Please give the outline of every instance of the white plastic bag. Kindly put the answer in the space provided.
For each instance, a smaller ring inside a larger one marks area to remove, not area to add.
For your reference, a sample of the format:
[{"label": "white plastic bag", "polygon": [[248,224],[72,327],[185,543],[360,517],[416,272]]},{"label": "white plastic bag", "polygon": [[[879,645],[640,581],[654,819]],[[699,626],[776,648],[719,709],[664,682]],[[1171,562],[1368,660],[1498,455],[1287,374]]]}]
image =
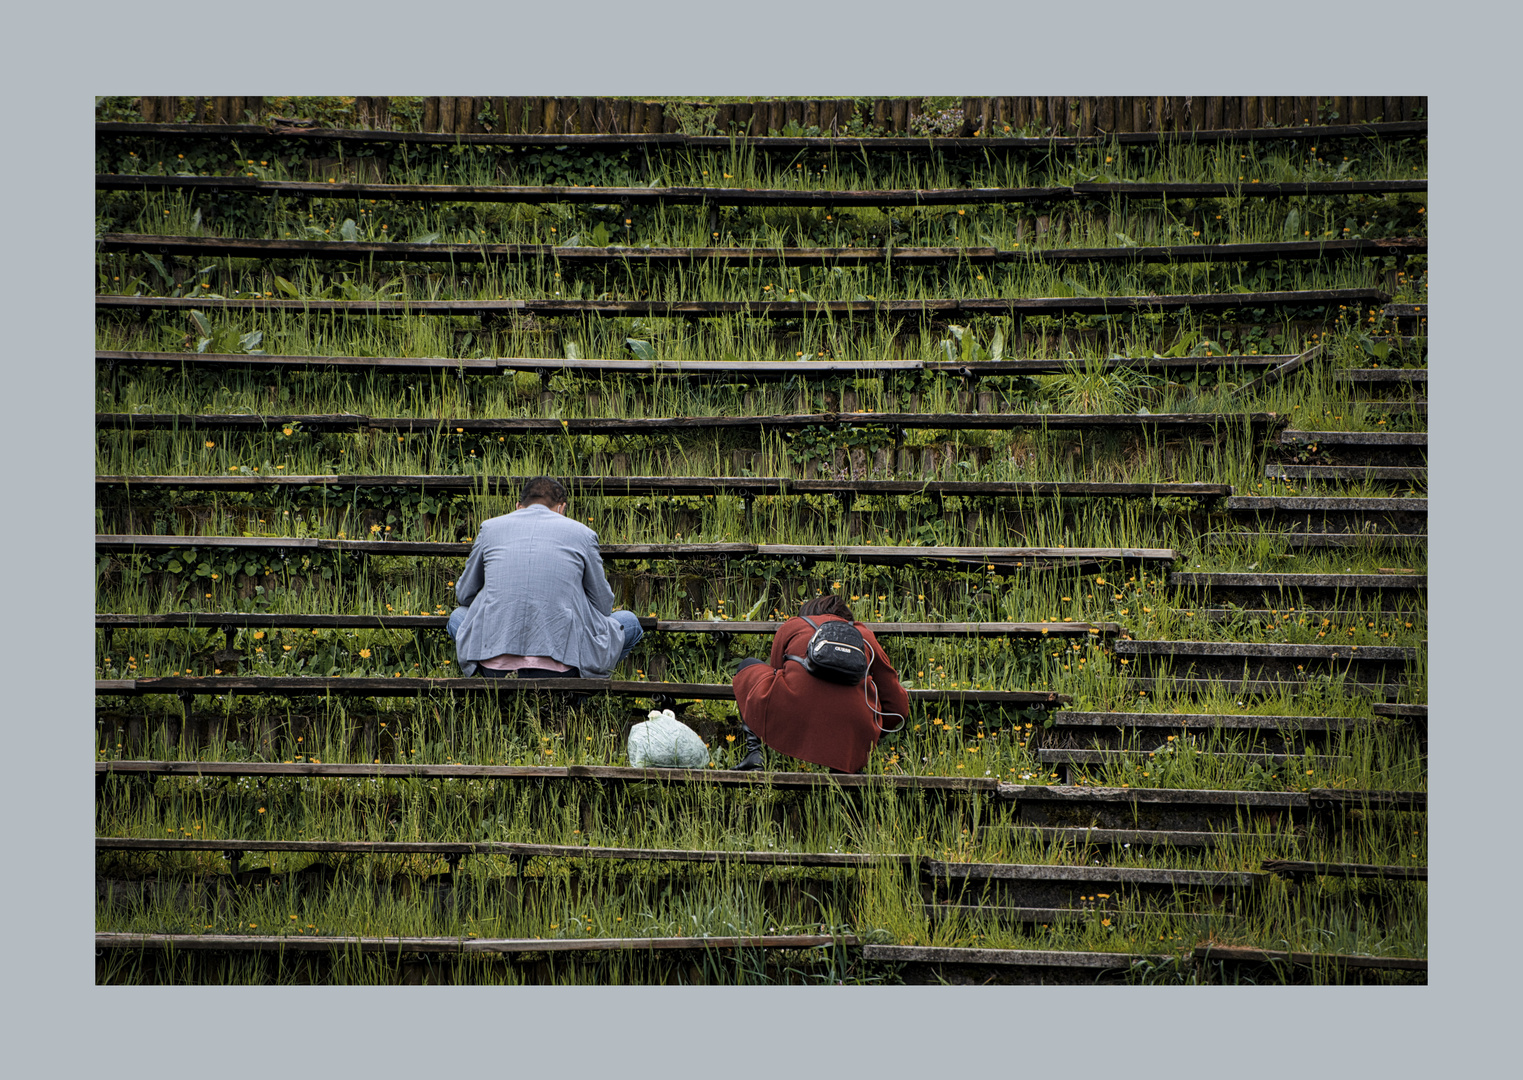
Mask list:
[{"label": "white plastic bag", "polygon": [[670,709],[649,712],[647,721],[634,725],[628,738],[628,759],[631,767],[703,768],[709,763],[709,752],[699,736],[689,727],[676,719],[674,712]]}]

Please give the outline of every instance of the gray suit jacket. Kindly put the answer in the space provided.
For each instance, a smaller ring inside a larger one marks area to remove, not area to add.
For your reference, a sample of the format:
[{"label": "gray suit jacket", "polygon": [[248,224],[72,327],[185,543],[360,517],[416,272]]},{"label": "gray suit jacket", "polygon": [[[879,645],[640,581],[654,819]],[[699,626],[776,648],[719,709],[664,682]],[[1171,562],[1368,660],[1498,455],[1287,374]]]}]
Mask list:
[{"label": "gray suit jacket", "polygon": [[585,678],[607,678],[618,659],[624,643],[622,626],[611,617],[614,595],[605,575],[595,531],[538,503],[483,522],[464,569],[455,584],[458,603],[469,610],[456,636],[457,659],[465,675],[475,674],[477,661],[504,654],[546,656],[579,669]]}]

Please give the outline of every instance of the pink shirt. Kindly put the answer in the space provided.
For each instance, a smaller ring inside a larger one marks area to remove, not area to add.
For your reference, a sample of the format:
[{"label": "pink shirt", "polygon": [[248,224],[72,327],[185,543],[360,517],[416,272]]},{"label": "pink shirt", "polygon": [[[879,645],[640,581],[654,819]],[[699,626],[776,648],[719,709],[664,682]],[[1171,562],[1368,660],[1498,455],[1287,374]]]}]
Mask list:
[{"label": "pink shirt", "polygon": [[495,657],[478,661],[478,666],[501,671],[511,671],[527,668],[542,669],[563,672],[571,670],[568,666],[548,657],[538,656],[520,656],[512,654],[502,654]]}]

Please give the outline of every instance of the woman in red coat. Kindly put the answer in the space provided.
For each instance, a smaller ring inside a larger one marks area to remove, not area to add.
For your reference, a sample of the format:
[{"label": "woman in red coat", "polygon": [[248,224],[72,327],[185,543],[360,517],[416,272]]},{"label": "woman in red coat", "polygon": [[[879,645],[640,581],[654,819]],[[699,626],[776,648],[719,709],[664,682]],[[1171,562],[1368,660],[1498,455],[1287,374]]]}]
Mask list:
[{"label": "woman in red coat", "polygon": [[908,714],[909,700],[893,666],[870,630],[855,620],[842,598],[832,595],[806,601],[800,612],[821,626],[831,621],[849,621],[860,632],[868,648],[870,662],[866,678],[855,687],[831,682],[814,675],[788,656],[803,656],[816,629],[799,616],[785,621],[776,633],[768,662],[747,658],[734,676],[733,685],[748,753],[736,769],[747,770],[762,768],[762,743],[781,753],[846,773],[861,772],[885,728],[896,729]]}]

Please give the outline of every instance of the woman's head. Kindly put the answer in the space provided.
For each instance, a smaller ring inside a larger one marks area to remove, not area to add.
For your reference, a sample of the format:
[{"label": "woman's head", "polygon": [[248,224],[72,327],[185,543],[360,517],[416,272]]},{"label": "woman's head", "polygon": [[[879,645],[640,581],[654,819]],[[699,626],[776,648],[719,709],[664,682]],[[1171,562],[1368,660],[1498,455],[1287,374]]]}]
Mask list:
[{"label": "woman's head", "polygon": [[801,606],[800,615],[805,617],[822,616],[836,616],[849,620],[854,620],[853,613],[841,597],[833,593],[808,600]]}]

